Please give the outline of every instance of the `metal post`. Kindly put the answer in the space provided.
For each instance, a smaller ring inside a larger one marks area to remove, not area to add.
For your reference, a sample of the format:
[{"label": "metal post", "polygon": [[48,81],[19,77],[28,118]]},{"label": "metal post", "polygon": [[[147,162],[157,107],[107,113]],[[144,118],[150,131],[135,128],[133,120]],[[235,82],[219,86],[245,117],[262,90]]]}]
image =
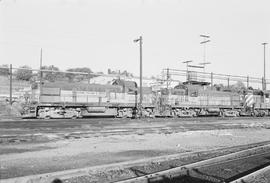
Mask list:
[{"label": "metal post", "polygon": [[189,73],[188,69],[189,65],[190,62],[194,62],[191,60],[187,61],[185,61],[181,63],[186,63],[186,79],[188,82],[189,78],[188,73]]},{"label": "metal post", "polygon": [[42,81],[43,83],[42,79],[43,81],[42,67],[42,49],[41,47],[40,54],[40,97],[42,94]]},{"label": "metal post", "polygon": [[188,74],[189,72],[188,67],[188,63],[186,63],[186,81],[190,80],[189,79],[189,75]]},{"label": "metal post", "polygon": [[213,89],[213,72],[211,72],[211,89]]},{"label": "metal post", "polygon": [[249,76],[247,76],[247,90],[249,86]]},{"label": "metal post", "polygon": [[[135,91],[135,107],[136,111],[138,107],[138,103],[137,96],[138,92],[139,91]],[[137,90],[137,86],[136,89]]]},{"label": "metal post", "polygon": [[167,90],[168,92],[168,88],[169,82],[168,84],[169,76],[169,68],[167,68],[167,80],[166,78],[167,84]]},{"label": "metal post", "polygon": [[264,81],[264,77],[262,77],[262,88],[264,91],[264,86],[265,82]]},{"label": "metal post", "polygon": [[139,39],[135,39],[134,42],[139,42],[140,48],[140,101],[139,106],[140,104],[139,109],[139,114],[141,118],[142,116],[142,103],[143,97],[142,82],[142,36],[140,36]]},{"label": "metal post", "polygon": [[140,36],[140,117],[142,117],[142,103],[143,97],[142,82],[142,36]]},{"label": "metal post", "polygon": [[264,78],[263,82],[264,82],[263,86],[263,90],[266,90],[266,74],[265,65],[266,67],[265,58],[266,58],[265,53],[265,48],[267,43],[262,43],[262,44],[264,48],[264,74],[263,78]]},{"label": "metal post", "polygon": [[10,64],[10,72],[9,70],[10,76],[10,97],[9,102],[11,106],[12,104],[12,64]]},{"label": "metal post", "polygon": [[228,89],[229,89],[230,79],[230,77],[228,75],[227,84]]}]

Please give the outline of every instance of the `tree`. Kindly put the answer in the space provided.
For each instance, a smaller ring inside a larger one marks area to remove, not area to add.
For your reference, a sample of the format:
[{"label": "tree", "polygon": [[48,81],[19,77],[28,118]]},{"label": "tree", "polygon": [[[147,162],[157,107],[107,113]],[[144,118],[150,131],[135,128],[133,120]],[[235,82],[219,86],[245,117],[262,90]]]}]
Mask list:
[{"label": "tree", "polygon": [[22,69],[18,69],[15,74],[16,74],[16,79],[21,80],[29,81],[32,77],[33,73],[32,72],[31,67],[30,67],[26,65],[20,67],[18,67]]},{"label": "tree", "polygon": [[223,84],[214,84],[214,89],[215,87],[217,91],[223,91],[225,87],[224,86]]},{"label": "tree", "polygon": [[246,89],[246,88],[245,84],[241,81],[237,81],[237,83],[233,85],[234,88],[239,89],[239,90]]},{"label": "tree", "polygon": [[6,64],[2,65],[0,65],[1,69],[0,67],[0,75],[5,76],[7,76],[9,73],[9,66]]},{"label": "tree", "polygon": [[[47,81],[53,82],[60,78],[64,76],[64,74],[60,72],[55,72],[46,71],[42,72],[42,75],[44,80],[49,80]],[[60,71],[59,68],[52,65],[48,66],[42,66],[42,70]]]},{"label": "tree", "polygon": [[[88,79],[89,77],[88,75],[84,74],[80,74],[66,73],[65,75],[69,80],[70,81],[75,81],[73,80],[81,81],[85,79]],[[83,67],[79,68],[72,68],[65,70],[68,72],[78,72],[89,73],[87,74],[93,73],[91,69],[86,67]],[[94,76],[90,76],[90,78],[92,77]]]},{"label": "tree", "polygon": [[246,90],[246,87],[244,83],[240,81],[236,81],[238,82],[232,85],[230,85],[229,89],[234,92],[240,92],[241,93]]}]

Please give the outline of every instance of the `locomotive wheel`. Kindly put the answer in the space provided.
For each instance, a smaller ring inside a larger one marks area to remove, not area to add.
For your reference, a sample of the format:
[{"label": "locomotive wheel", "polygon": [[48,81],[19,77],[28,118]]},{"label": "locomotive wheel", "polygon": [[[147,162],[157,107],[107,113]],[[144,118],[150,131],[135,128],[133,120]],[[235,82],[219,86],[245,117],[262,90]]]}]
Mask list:
[{"label": "locomotive wheel", "polygon": [[260,117],[264,117],[266,115],[264,111],[261,111],[260,113]]},{"label": "locomotive wheel", "polygon": [[51,116],[45,116],[44,120],[45,119],[51,119]]},{"label": "locomotive wheel", "polygon": [[74,117],[73,115],[71,119],[77,119],[78,117],[74,115]]},{"label": "locomotive wheel", "polygon": [[119,118],[123,118],[123,112],[122,111],[118,111],[118,113],[117,117]]},{"label": "locomotive wheel", "polygon": [[224,112],[222,111],[220,111],[219,114],[220,117],[225,117]]}]

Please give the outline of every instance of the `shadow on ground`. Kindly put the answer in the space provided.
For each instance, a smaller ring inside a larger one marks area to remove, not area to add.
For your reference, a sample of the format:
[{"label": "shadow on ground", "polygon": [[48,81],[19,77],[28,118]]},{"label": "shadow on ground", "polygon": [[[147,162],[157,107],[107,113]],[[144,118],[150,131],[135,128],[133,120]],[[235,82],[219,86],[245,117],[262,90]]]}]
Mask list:
[{"label": "shadow on ground", "polygon": [[184,176],[173,178],[162,177],[160,180],[153,180],[149,179],[148,182],[149,183],[216,183],[216,181],[211,181],[202,179],[189,176],[186,175]]},{"label": "shadow on ground", "polygon": [[[213,173],[208,174],[195,168],[190,170],[186,169],[185,171],[180,174],[180,172],[170,175],[159,175],[161,174],[151,177],[143,177],[143,178],[140,176],[144,176],[149,175],[148,169],[142,170],[138,168],[130,168],[129,170],[133,172],[138,178],[141,177],[143,181],[144,182],[151,183],[226,183],[240,178],[249,174],[257,171],[268,166],[270,166],[270,162],[268,161],[267,160],[270,160],[270,157],[265,157],[266,161],[266,162],[258,166],[253,167],[255,168],[246,169],[246,171],[240,172],[236,175],[231,175],[231,177],[227,178],[222,177],[222,172],[220,176],[219,176],[212,174]],[[52,183],[61,183],[63,182],[59,179],[55,179]],[[142,181],[136,180],[131,182],[142,182]],[[170,168],[174,168],[176,167],[172,167]]]},{"label": "shadow on ground", "polygon": [[[187,171],[187,174],[179,175],[174,175],[171,177],[166,176],[164,175],[160,175],[156,177],[151,177],[146,179],[145,182],[152,183],[217,183],[217,182],[221,183],[225,182],[223,178],[220,177],[203,174],[201,172],[201,176],[205,178],[195,177],[189,174],[189,171]],[[131,169],[137,176],[141,176],[146,175],[148,174],[141,171],[142,170]],[[194,169],[193,172],[194,172],[198,170]]]}]

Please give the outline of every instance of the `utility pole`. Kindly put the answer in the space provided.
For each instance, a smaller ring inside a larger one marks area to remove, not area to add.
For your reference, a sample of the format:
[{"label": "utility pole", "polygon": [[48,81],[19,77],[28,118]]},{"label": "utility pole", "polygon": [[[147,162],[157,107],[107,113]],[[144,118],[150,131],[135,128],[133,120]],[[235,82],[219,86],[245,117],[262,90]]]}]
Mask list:
[{"label": "utility pole", "polygon": [[210,75],[211,79],[211,89],[213,89],[213,73],[212,71]]},{"label": "utility pole", "polygon": [[140,48],[140,99],[139,103],[140,101],[139,106],[139,116],[142,117],[142,102],[143,98],[142,83],[142,36],[140,36],[139,39],[135,39],[134,42],[136,42],[134,43],[139,42]]},{"label": "utility pole", "polygon": [[167,73],[166,76],[167,74],[166,78],[167,90],[168,92],[169,82],[169,68],[167,68]]},{"label": "utility pole", "polygon": [[211,37],[207,35],[201,35],[199,36],[203,38],[203,41],[199,43],[202,44],[203,44],[204,48],[203,57],[203,63],[199,63],[204,66],[204,74],[205,72],[205,65],[210,64],[210,62],[206,62],[206,43],[210,42],[209,38]]},{"label": "utility pole", "polygon": [[[42,49],[41,47],[40,54],[40,95],[41,97],[42,93],[42,81],[43,83],[42,79],[43,81],[42,76],[43,78],[42,71]],[[39,100],[40,98],[39,96]]]},{"label": "utility pole", "polygon": [[249,88],[249,76],[247,76],[247,88]]},{"label": "utility pole", "polygon": [[12,64],[10,64],[10,73],[9,71],[10,75],[10,98],[9,101],[11,106],[12,104]]},{"label": "utility pole", "polygon": [[189,61],[185,61],[181,63],[186,63],[186,80],[188,81],[189,80],[188,75],[188,67],[190,62],[194,62],[191,60],[187,60]]},{"label": "utility pole", "polygon": [[[197,74],[197,72],[195,71],[191,72],[190,73],[188,79],[188,81],[198,81]],[[202,69],[204,68],[204,66],[194,65],[188,65],[188,67]],[[193,73],[195,74],[190,74]]]},{"label": "utility pole", "polygon": [[265,63],[266,57],[265,53],[266,47],[266,45],[269,43],[262,43],[262,44],[264,48],[264,74],[263,78],[264,78],[263,82],[264,82],[263,86],[263,90],[266,90],[266,61]]}]

